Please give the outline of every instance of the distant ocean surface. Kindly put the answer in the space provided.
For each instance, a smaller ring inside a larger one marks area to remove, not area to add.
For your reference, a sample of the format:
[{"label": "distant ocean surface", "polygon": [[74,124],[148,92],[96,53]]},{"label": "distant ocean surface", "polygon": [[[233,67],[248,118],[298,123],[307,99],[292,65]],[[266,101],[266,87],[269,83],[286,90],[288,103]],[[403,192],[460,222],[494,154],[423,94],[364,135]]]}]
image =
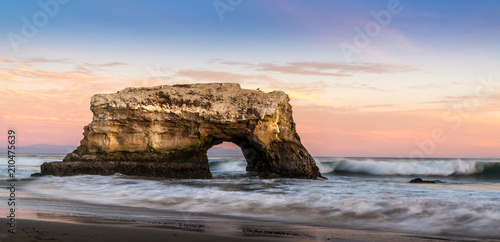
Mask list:
[{"label": "distant ocean surface", "polygon": [[[84,175],[68,177],[42,177],[30,178],[30,174],[38,172],[42,162],[62,160],[63,155],[32,155],[18,157],[16,174],[21,184],[16,196],[19,200],[19,206],[26,210],[48,210],[63,213],[99,215],[103,213],[95,210],[95,206],[119,206],[133,210],[151,210],[177,213],[181,217],[188,217],[199,214],[280,222],[313,226],[350,228],[445,235],[500,238],[500,159],[422,159],[414,161],[398,158],[344,158],[322,157],[315,158],[322,173],[329,180],[271,179],[260,179],[245,171],[246,161],[242,158],[210,158],[210,165],[214,180],[142,179],[122,175],[104,176]],[[426,180],[439,180],[445,182],[436,184],[415,184],[408,181],[419,176]],[[5,181],[7,177],[6,156],[0,156],[6,162],[0,162],[0,179]],[[158,212],[140,214],[153,222],[158,218]],[[7,201],[8,191],[2,188],[0,192],[1,201]],[[126,215],[128,210],[121,209],[121,215]],[[3,203],[1,209],[7,208]]]}]

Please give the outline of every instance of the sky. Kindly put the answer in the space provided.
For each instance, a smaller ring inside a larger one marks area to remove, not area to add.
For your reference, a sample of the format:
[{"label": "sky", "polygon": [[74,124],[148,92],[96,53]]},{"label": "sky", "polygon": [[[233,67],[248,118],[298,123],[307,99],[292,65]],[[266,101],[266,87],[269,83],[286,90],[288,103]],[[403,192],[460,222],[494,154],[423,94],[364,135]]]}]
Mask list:
[{"label": "sky", "polygon": [[37,144],[64,145],[78,145],[83,136],[83,127],[91,122],[90,97],[98,93],[113,93],[127,87],[166,85],[182,83],[235,82],[247,89],[284,90],[290,97],[298,132],[304,145],[314,156],[449,157],[500,157],[500,1],[439,1],[407,0],[355,1],[295,0],[157,0],[145,1],[115,0],[97,1],[55,0],[21,1],[8,0],[0,2],[0,140],[7,140],[7,130],[15,129],[19,146]]}]

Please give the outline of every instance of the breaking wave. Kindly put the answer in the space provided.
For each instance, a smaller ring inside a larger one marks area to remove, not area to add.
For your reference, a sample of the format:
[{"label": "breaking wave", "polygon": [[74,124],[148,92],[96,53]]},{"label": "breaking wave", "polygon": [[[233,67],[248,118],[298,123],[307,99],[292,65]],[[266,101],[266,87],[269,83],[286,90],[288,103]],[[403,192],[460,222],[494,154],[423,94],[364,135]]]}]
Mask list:
[{"label": "breaking wave", "polygon": [[341,172],[350,173],[359,173],[375,175],[408,175],[431,176],[454,176],[481,175],[491,177],[496,177],[500,178],[500,160],[483,160],[479,161],[475,160],[451,159],[426,159],[420,160],[388,159],[359,159],[337,158],[322,159],[320,158],[317,163],[322,173],[337,173]]}]

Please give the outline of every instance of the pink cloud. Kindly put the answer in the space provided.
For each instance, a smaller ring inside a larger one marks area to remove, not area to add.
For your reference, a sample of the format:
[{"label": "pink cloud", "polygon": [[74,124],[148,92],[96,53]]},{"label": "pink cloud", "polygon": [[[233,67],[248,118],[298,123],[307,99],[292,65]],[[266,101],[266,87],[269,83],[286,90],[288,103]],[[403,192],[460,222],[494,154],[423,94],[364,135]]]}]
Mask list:
[{"label": "pink cloud", "polygon": [[320,76],[345,77],[352,76],[357,73],[363,73],[378,74],[402,72],[410,72],[419,70],[418,68],[411,66],[399,64],[365,63],[367,62],[357,63],[331,62],[305,61],[282,63],[262,63],[256,64],[234,61],[226,61],[217,59],[210,62],[228,65],[241,66],[265,72],[274,72],[291,75]]},{"label": "pink cloud", "polygon": [[[463,119],[462,125],[455,129],[443,119],[443,113],[447,110],[427,109],[418,109],[382,112],[394,108],[394,104],[378,104],[362,103],[355,106],[334,106],[322,105],[318,98],[328,95],[327,89],[364,89],[378,91],[387,91],[374,86],[358,83],[334,84],[322,81],[304,81],[300,79],[295,82],[280,81],[258,72],[266,72],[307,76],[322,76],[332,73],[368,73],[377,74],[415,71],[411,66],[359,63],[355,65],[325,62],[303,62],[250,64],[242,62],[230,62],[219,60],[213,60],[217,63],[230,66],[247,67],[257,74],[241,74],[229,71],[184,70],[172,72],[172,82],[180,81],[184,78],[188,78],[190,82],[220,81],[237,82],[269,89],[279,89],[289,93],[294,105],[294,116],[299,134],[307,148],[315,155],[358,156],[407,156],[414,150],[419,148],[416,142],[428,139],[434,129],[441,128],[449,139],[437,145],[431,156],[450,157],[500,156],[500,115],[498,115],[500,95],[495,93],[479,106],[468,112],[470,117]],[[144,80],[131,78],[116,78],[112,74],[104,75],[101,71],[126,64],[112,62],[103,64],[77,63],[71,60],[52,60],[54,64],[69,65],[71,70],[58,71],[42,68],[39,64],[51,64],[51,60],[40,58],[27,60],[4,57],[0,61],[0,76],[2,84],[0,91],[1,129],[14,128],[19,131],[21,142],[25,145],[40,143],[66,145],[77,145],[81,139],[84,126],[91,122],[92,114],[89,109],[90,97],[95,94],[115,92],[129,86],[143,85]],[[467,97],[444,97],[440,102],[458,102]],[[304,105],[296,105],[297,99],[308,100],[316,104]],[[438,88],[435,86],[422,86],[422,88]],[[5,134],[0,134],[0,139],[5,138]],[[383,111],[373,113],[374,109]],[[163,81],[156,84],[168,84]]]}]

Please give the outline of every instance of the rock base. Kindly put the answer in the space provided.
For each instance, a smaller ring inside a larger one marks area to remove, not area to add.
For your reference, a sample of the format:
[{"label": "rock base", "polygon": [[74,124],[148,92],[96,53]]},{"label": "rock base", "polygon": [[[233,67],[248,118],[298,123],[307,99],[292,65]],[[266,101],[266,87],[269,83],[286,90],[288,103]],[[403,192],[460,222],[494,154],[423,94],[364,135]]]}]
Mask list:
[{"label": "rock base", "polygon": [[140,162],[114,161],[97,162],[45,162],[41,167],[41,173],[44,175],[67,176],[84,174],[105,175],[112,175],[117,173],[126,175],[154,177],[192,179],[207,179],[212,177],[209,167],[204,165],[194,166],[190,164],[177,164],[150,162]]}]

